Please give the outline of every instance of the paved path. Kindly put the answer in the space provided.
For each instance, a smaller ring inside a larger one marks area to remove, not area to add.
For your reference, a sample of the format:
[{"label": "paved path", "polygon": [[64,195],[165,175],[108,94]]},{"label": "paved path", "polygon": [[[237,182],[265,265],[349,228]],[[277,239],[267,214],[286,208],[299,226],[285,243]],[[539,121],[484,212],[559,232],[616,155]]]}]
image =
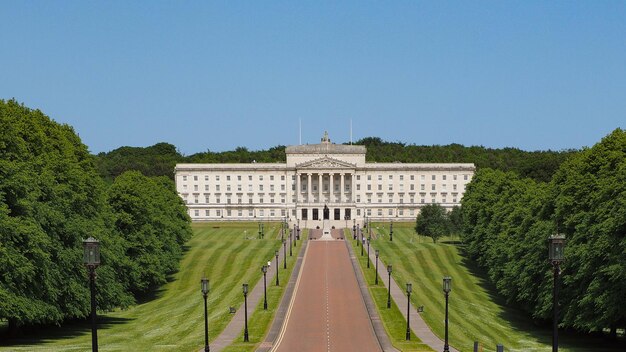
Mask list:
[{"label": "paved path", "polygon": [[[431,331],[413,305],[411,303],[410,316],[410,321],[411,329],[421,341],[436,351],[443,351],[444,342]],[[406,307],[406,299],[405,290],[400,288],[392,276],[391,283],[391,297],[399,307]],[[388,275],[386,267],[379,257],[379,266],[378,270],[379,280],[379,284],[382,283],[386,288],[388,283]],[[375,251],[370,247],[370,259],[372,264],[375,264]],[[406,320],[406,309],[400,309],[403,316]],[[450,352],[458,352],[457,350],[450,346]]]},{"label": "paved path", "polygon": [[[242,333],[244,326],[244,309],[242,303],[229,323],[216,339],[210,342],[210,349],[214,352],[219,352],[227,346],[233,343],[234,339],[238,337]],[[263,298],[263,278],[261,278],[248,294],[248,312],[250,316],[259,303]],[[266,274],[267,286],[275,285],[276,267],[276,261],[274,256],[268,259],[259,263],[259,270],[261,270],[261,266],[271,260],[271,266]],[[283,270],[283,252],[282,243],[279,249],[279,270]],[[294,260],[295,256],[289,258],[289,248],[287,248],[287,254],[288,260]],[[294,272],[297,272],[298,267],[294,267]],[[281,286],[285,283],[280,282]],[[286,244],[289,245],[289,240]]]},{"label": "paved path", "polygon": [[312,241],[308,243],[307,250],[300,275],[296,284],[295,293],[288,310],[286,322],[272,351],[285,352],[357,351],[362,352],[382,350],[376,337],[364,303],[349,259],[347,247],[343,241]]}]

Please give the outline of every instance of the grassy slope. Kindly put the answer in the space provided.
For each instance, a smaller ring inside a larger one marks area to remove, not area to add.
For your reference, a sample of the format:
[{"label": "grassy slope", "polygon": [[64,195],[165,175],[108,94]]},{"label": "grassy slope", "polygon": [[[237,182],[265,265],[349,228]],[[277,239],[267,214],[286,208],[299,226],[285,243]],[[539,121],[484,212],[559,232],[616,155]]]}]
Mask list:
[{"label": "grassy slope", "polygon": [[[263,310],[263,298],[256,307],[248,307],[255,309],[249,316],[249,343],[243,343],[243,330],[231,345],[222,350],[224,352],[235,352],[254,351],[265,336],[269,329],[281,299],[297,258],[298,253],[302,248],[302,241],[296,241],[296,247],[292,249],[293,256],[289,257],[289,249],[287,249],[287,270],[283,270],[283,265],[280,261],[279,280],[280,286],[275,286],[275,280],[268,280],[267,285],[267,290],[268,310]],[[301,234],[301,238],[306,238],[309,231],[305,229]],[[271,269],[275,270],[274,265]]]},{"label": "grassy slope", "polygon": [[[370,263],[370,269],[367,268],[367,255],[365,250],[365,256],[361,256],[361,246],[357,247],[355,241],[351,240],[352,236],[350,230],[346,230],[346,239],[348,239],[358,260],[368,286],[369,293],[373,299],[386,331],[394,347],[402,351],[420,352],[429,351],[433,349],[423,344],[412,332],[410,341],[406,341],[406,321],[403,317],[397,305],[392,301],[391,309],[387,309],[387,302],[388,292],[383,283],[384,278],[379,277],[379,284],[375,286],[375,263]],[[379,261],[379,266],[383,265]],[[374,250],[371,246],[370,251]],[[404,305],[401,309],[405,309]]]},{"label": "grassy slope", "polygon": [[[167,351],[191,351],[200,349],[204,340],[203,302],[199,282],[204,273],[210,279],[209,310],[209,334],[211,341],[226,326],[232,316],[228,312],[228,306],[238,306],[242,303],[241,284],[247,282],[252,286],[262,278],[261,265],[273,257],[274,250],[280,246],[280,241],[276,240],[279,224],[266,224],[266,240],[244,240],[244,230],[250,236],[255,236],[257,229],[257,223],[235,224],[194,224],[195,235],[188,243],[189,249],[181,262],[180,269],[171,282],[165,285],[155,298],[124,311],[111,312],[100,318],[102,322],[98,332],[100,351],[144,351],[152,349]],[[73,351],[90,351],[91,338],[89,324],[81,323],[43,330],[23,339],[0,343],[0,351]]]},{"label": "grassy slope", "polygon": [[[423,318],[439,337],[444,337],[444,313],[445,303],[442,291],[442,278],[447,275],[453,277],[449,305],[450,344],[462,351],[472,351],[473,341],[479,341],[486,351],[495,350],[496,343],[502,343],[507,351],[551,351],[551,328],[534,326],[525,313],[506,307],[505,303],[488,283],[484,275],[462,256],[459,250],[459,246],[445,239],[436,245],[428,238],[415,235],[412,223],[394,224],[393,242],[388,241],[388,224],[373,224],[383,236],[372,242],[373,248],[380,249],[380,257],[386,264],[393,264],[393,277],[398,283],[413,282],[412,304],[424,306]],[[621,351],[625,347],[597,347],[604,343],[589,336],[577,336],[560,333],[560,350],[580,352],[585,351]]]}]

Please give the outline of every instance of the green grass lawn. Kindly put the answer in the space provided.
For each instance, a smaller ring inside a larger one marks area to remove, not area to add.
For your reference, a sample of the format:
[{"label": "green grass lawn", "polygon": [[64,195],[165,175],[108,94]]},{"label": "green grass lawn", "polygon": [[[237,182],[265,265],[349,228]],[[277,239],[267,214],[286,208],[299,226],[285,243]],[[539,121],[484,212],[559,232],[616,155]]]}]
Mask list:
[{"label": "green grass lawn", "polygon": [[[485,351],[494,351],[497,343],[503,344],[506,351],[551,351],[551,327],[536,327],[525,313],[507,306],[488,282],[484,274],[462,255],[461,246],[456,239],[445,238],[435,245],[430,238],[415,235],[412,223],[394,223],[393,243],[389,241],[388,223],[373,224],[375,232],[383,235],[372,241],[372,247],[380,250],[380,258],[384,263],[393,265],[393,277],[401,286],[410,281],[413,285],[411,301],[414,306],[424,305],[423,318],[437,336],[444,337],[444,315],[445,303],[442,288],[442,277],[452,276],[452,289],[449,302],[449,324],[450,344],[461,351],[472,351],[474,341],[480,342]],[[587,335],[577,335],[560,332],[560,350],[573,352],[594,351],[625,351],[623,338],[620,346],[609,346],[606,341]],[[546,271],[550,269],[546,264]]]},{"label": "green grass lawn", "polygon": [[[202,347],[204,340],[203,300],[200,290],[200,280],[204,273],[210,279],[209,308],[209,336],[212,341],[225,327],[233,316],[227,311],[230,306],[238,307],[243,301],[241,285],[248,282],[252,288],[257,282],[262,285],[261,266],[274,257],[274,251],[281,246],[278,236],[279,224],[265,224],[266,235],[264,240],[255,239],[257,231],[257,223],[208,223],[193,225],[194,236],[187,244],[189,248],[181,262],[179,272],[173,275],[172,280],[150,299],[129,309],[112,312],[99,316],[100,324],[98,334],[100,351],[144,351],[151,350],[174,351],[196,351]],[[86,351],[91,349],[90,325],[84,322],[66,324],[58,328],[49,328],[34,332],[23,338],[0,342],[0,351]],[[265,332],[272,317],[254,313],[250,322],[251,337]],[[275,307],[283,289],[272,289],[268,281],[268,296]],[[281,281],[287,282],[287,274],[281,269]]]},{"label": "green grass lawn", "polygon": [[[254,351],[267,333],[274,318],[275,314],[284,292],[286,286],[295,264],[298,253],[302,248],[302,241],[296,241],[296,247],[292,249],[293,256],[289,257],[289,249],[287,249],[287,270],[283,270],[282,260],[279,273],[279,280],[280,286],[275,286],[275,280],[268,280],[267,285],[267,292],[268,310],[263,310],[263,298],[256,307],[248,307],[255,309],[249,317],[249,343],[243,343],[243,330],[233,343],[222,351],[225,352],[235,352]],[[308,230],[304,229],[301,234],[301,238],[308,236]]]},{"label": "green grass lawn", "polygon": [[375,304],[386,331],[394,347],[401,351],[410,352],[434,351],[431,348],[424,344],[411,332],[411,341],[406,341],[406,321],[403,317],[397,305],[393,301],[390,309],[387,308],[387,300],[388,292],[383,283],[383,278],[379,277],[379,284],[375,286],[375,274],[374,263],[370,263],[370,269],[367,268],[367,254],[360,256],[361,248],[356,246],[356,242],[352,240],[351,230],[346,230],[345,238],[349,241],[356,256],[367,283],[369,292]]}]

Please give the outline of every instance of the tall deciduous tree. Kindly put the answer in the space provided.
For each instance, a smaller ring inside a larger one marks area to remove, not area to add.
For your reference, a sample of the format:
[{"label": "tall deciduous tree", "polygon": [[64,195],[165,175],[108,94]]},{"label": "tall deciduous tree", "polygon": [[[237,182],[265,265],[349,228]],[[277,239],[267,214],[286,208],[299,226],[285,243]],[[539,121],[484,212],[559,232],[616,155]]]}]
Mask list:
[{"label": "tall deciduous tree", "polygon": [[449,233],[450,226],[445,209],[438,204],[430,204],[421,208],[416,220],[416,225],[415,229],[418,234],[431,237],[435,243],[441,237]]}]

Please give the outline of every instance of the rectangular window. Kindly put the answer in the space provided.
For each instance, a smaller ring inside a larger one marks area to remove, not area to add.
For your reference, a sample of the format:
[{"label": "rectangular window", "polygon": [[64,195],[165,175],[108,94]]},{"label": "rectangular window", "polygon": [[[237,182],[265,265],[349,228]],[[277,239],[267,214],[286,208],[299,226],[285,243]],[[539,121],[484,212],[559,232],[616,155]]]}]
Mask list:
[{"label": "rectangular window", "polygon": [[207,204],[210,203],[209,199],[209,195],[205,195],[205,201]]},{"label": "rectangular window", "polygon": [[424,184],[420,184],[420,190],[424,191],[425,189],[425,185]]},{"label": "rectangular window", "polygon": [[182,176],[182,180],[185,181],[187,181],[187,176]]},{"label": "rectangular window", "polygon": [[196,176],[198,175],[194,176],[194,181],[198,181],[198,176]]},{"label": "rectangular window", "polygon": [[281,181],[284,181],[285,180],[285,176],[283,175],[281,175]]},{"label": "rectangular window", "polygon": [[216,177],[215,175],[216,181],[220,181],[220,175],[216,175]]},{"label": "rectangular window", "polygon": [[209,181],[209,176],[207,175],[205,175],[205,179],[204,177],[205,181]]},{"label": "rectangular window", "polygon": [[230,181],[231,177],[230,179],[230,175],[227,175],[226,178],[227,181]]},{"label": "rectangular window", "polygon": [[263,191],[263,185],[259,185],[259,191]]},{"label": "rectangular window", "polygon": [[393,190],[393,185],[391,184],[388,185],[388,190],[391,191]]},{"label": "rectangular window", "polygon": [[259,211],[259,216],[262,217],[264,216],[264,211],[265,210],[261,209]]},{"label": "rectangular window", "polygon": [[251,181],[252,181],[252,175],[248,175],[248,180]]},{"label": "rectangular window", "polygon": [[389,208],[391,209],[388,209],[388,215],[391,216],[393,215],[393,209]]},{"label": "rectangular window", "polygon": [[453,184],[453,190],[455,190],[456,192],[457,188],[457,184]]},{"label": "rectangular window", "polygon": [[446,180],[446,175],[442,175],[442,180],[446,181],[444,180]]},{"label": "rectangular window", "polygon": [[274,191],[274,186],[272,183],[270,186],[270,191],[274,192],[272,191]]},{"label": "rectangular window", "polygon": [[432,191],[436,190],[436,185],[434,184],[431,185],[431,190],[434,190]]},{"label": "rectangular window", "polygon": [[263,181],[263,175],[259,175],[259,180],[262,181]]},{"label": "rectangular window", "polygon": [[414,175],[410,175],[410,180],[413,181],[414,181]]},{"label": "rectangular window", "polygon": [[183,184],[183,190],[185,190],[185,192],[188,188],[189,187],[185,184],[184,186]]},{"label": "rectangular window", "polygon": [[404,179],[403,175],[399,175],[399,180],[401,181],[405,180]]},{"label": "rectangular window", "polygon": [[413,191],[414,191],[414,184],[410,184],[410,190]]},{"label": "rectangular window", "polygon": [[198,185],[194,185],[194,191],[198,191]]},{"label": "rectangular window", "polygon": [[216,191],[219,192],[220,190],[220,185],[216,185]]},{"label": "rectangular window", "polygon": [[237,175],[237,180],[240,181],[241,181],[242,177],[241,179],[241,175]]},{"label": "rectangular window", "polygon": [[199,210],[194,210],[194,216],[197,217],[199,216]]},{"label": "rectangular window", "polygon": [[371,181],[371,175],[367,175],[367,180],[370,181]]},{"label": "rectangular window", "polygon": [[423,180],[425,180],[425,175],[420,175],[420,179]]},{"label": "rectangular window", "polygon": [[453,175],[453,180],[457,181],[455,180],[457,180],[457,175],[455,175],[457,174]]},{"label": "rectangular window", "polygon": [[243,185],[239,184],[237,186],[237,191],[241,192],[242,190],[242,186]]},{"label": "rectangular window", "polygon": [[393,198],[389,198],[389,203],[393,203]]},{"label": "rectangular window", "polygon": [[231,191],[231,185],[227,185],[227,187],[226,191],[229,192]]},{"label": "rectangular window", "polygon": [[382,191],[382,186],[380,183],[378,186],[378,190],[381,191]]},{"label": "rectangular window", "polygon": [[371,191],[371,186],[369,183],[367,186],[367,190],[370,191]]},{"label": "rectangular window", "polygon": [[248,214],[249,217],[252,217],[253,215],[253,210],[251,209],[249,209]]},{"label": "rectangular window", "polygon": [[231,198],[229,197],[227,197],[227,204],[231,204]]},{"label": "rectangular window", "polygon": [[218,196],[216,199],[216,203],[219,204],[220,203],[220,199]]},{"label": "rectangular window", "polygon": [[382,181],[382,175],[378,175],[378,181]]},{"label": "rectangular window", "polygon": [[377,211],[378,215],[378,216],[382,216],[383,212],[382,214],[382,209],[378,209],[378,213]]},{"label": "rectangular window", "polygon": [[261,196],[259,199],[259,203],[262,203],[260,204],[264,203],[264,200]]},{"label": "rectangular window", "polygon": [[270,175],[270,181],[274,181],[274,175]]},{"label": "rectangular window", "polygon": [[239,209],[238,212],[238,217],[242,217],[243,216],[242,209]]},{"label": "rectangular window", "polygon": [[198,204],[199,203],[199,199],[197,195],[195,196],[194,197],[194,203]]},{"label": "rectangular window", "polygon": [[[281,191],[285,191],[285,184],[281,184]],[[294,186],[295,188],[295,185]]]},{"label": "rectangular window", "polygon": [[229,208],[227,211],[227,217],[231,217],[232,216],[232,212]]},{"label": "rectangular window", "polygon": [[431,176],[432,180],[436,180],[436,175],[433,175]]},{"label": "rectangular window", "polygon": [[205,185],[205,191],[209,191],[209,185]]},{"label": "rectangular window", "polygon": [[464,175],[464,180],[467,181],[468,179],[468,175]]},{"label": "rectangular window", "polygon": [[371,216],[371,209],[367,209],[367,215],[370,216]]},{"label": "rectangular window", "polygon": [[254,185],[250,184],[248,186],[248,192],[252,192],[253,190],[253,186]]},{"label": "rectangular window", "polygon": [[210,216],[210,210],[205,210],[205,216],[208,216],[206,217]]},{"label": "rectangular window", "polygon": [[219,217],[221,216],[222,212],[221,210],[216,210],[216,216]]},{"label": "rectangular window", "polygon": [[357,175],[356,178],[357,181],[360,181],[360,175]]}]

